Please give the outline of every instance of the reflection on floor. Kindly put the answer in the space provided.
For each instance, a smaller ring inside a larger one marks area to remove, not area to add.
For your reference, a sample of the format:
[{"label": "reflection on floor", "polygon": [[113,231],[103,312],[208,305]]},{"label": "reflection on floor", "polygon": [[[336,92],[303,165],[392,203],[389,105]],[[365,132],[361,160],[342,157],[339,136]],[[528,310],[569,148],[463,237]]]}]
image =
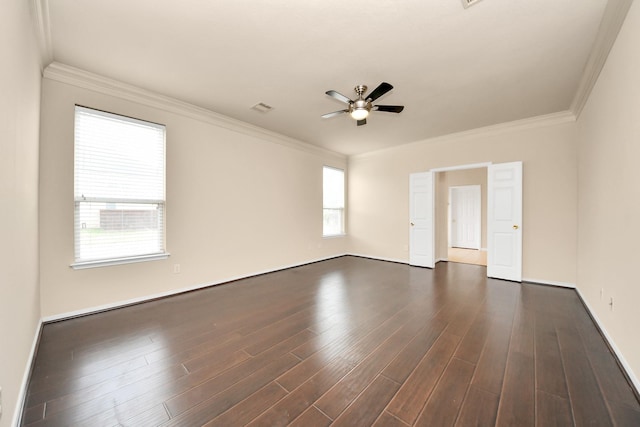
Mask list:
[{"label": "reflection on floor", "polygon": [[448,261],[469,264],[480,265],[487,266],[487,252],[480,250],[457,248],[448,248]]}]

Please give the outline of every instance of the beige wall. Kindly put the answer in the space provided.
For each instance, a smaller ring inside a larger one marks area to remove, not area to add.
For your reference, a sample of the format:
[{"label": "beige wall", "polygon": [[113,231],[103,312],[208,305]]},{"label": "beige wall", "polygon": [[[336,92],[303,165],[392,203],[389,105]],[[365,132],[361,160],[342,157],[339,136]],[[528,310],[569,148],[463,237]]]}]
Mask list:
[{"label": "beige wall", "polygon": [[[640,257],[640,246],[636,240],[640,235],[640,115],[640,54],[640,5],[636,2],[629,11],[626,20],[588,101],[577,123],[578,133],[578,181],[579,185],[578,212],[578,288],[592,310],[613,340],[638,380],[640,376],[640,312],[638,308],[640,293],[637,264]],[[611,297],[615,298],[613,311],[608,304]]]},{"label": "beige wall", "polygon": [[[345,168],[347,160],[341,156],[274,143],[253,134],[231,130],[214,124],[45,78],[43,82],[42,115],[40,215],[42,313],[45,317],[144,297],[208,283],[217,282],[345,253],[346,238],[322,239],[322,165]],[[167,174],[167,249],[171,256],[165,260],[73,271],[69,266],[73,261],[73,143],[74,103],[164,124],[167,130],[166,170]],[[175,263],[181,264],[181,274],[172,274]]]},{"label": "beige wall", "polygon": [[409,174],[436,168],[487,162],[523,161],[523,278],[541,281],[575,283],[576,263],[576,167],[575,123],[569,121],[564,123],[509,131],[481,133],[415,143],[388,150],[352,157],[349,161],[349,223],[351,252],[369,256],[408,262],[408,192]]},{"label": "beige wall", "polygon": [[0,385],[2,389],[3,414],[0,420],[0,427],[9,426],[15,409],[23,377],[29,362],[28,358],[39,320],[38,263],[38,152],[40,85],[40,59],[28,8],[29,2],[21,0],[3,0],[0,4],[0,51],[3,55],[0,70],[0,259]]}]

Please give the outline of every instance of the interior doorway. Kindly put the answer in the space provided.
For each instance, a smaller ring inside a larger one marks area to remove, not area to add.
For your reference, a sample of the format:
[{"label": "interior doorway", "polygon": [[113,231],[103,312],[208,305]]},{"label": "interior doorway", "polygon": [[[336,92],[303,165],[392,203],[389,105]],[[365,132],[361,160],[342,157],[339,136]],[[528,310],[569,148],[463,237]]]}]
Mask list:
[{"label": "interior doorway", "polygon": [[487,233],[486,229],[487,213],[487,165],[474,168],[442,171],[437,173],[436,221],[438,229],[437,235],[439,259],[454,262],[487,266]]},{"label": "interior doorway", "polygon": [[409,189],[409,264],[413,266],[434,268],[436,262],[448,260],[447,250],[449,245],[447,221],[448,201],[447,176],[439,173],[472,169],[482,169],[486,174],[486,220],[482,219],[482,224],[486,229],[486,247],[483,241],[481,249],[487,248],[487,276],[494,278],[518,282],[522,282],[522,174],[523,166],[521,161],[503,163],[485,163],[432,169],[426,172],[410,173]]}]

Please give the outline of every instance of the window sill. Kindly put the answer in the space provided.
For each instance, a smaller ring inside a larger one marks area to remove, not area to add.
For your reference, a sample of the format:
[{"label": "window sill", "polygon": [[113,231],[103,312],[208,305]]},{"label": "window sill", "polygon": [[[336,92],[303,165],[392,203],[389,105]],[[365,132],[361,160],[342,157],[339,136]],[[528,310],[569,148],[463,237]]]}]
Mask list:
[{"label": "window sill", "polygon": [[126,264],[166,259],[171,255],[168,253],[157,254],[119,258],[114,258],[110,259],[79,262],[74,263],[69,266],[73,269],[76,270],[94,268]]},{"label": "window sill", "polygon": [[321,237],[326,238],[336,238],[345,237],[348,235],[345,233],[340,234],[324,235]]}]

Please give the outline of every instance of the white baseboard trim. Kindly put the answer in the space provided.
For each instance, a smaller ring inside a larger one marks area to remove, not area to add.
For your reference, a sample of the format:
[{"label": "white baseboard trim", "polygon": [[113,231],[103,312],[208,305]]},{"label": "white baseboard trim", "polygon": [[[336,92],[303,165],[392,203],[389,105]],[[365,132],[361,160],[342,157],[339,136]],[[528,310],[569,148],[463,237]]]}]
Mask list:
[{"label": "white baseboard trim", "polygon": [[[389,258],[367,255],[352,253],[344,254],[347,256],[352,256],[371,259],[374,260],[384,261],[389,262],[398,263],[402,264],[409,265],[409,261],[405,260],[390,258]],[[435,260],[435,265],[439,262],[448,262],[448,258],[437,258],[439,259]]]},{"label": "white baseboard trim", "polygon": [[33,340],[22,380],[17,399],[11,424],[9,425],[17,427],[21,424],[22,414],[26,401],[28,385],[35,360],[36,353],[43,325],[43,321],[40,319],[36,328]]},{"label": "white baseboard trim", "polygon": [[404,259],[398,259],[382,257],[375,256],[362,254],[352,253],[346,253],[345,256],[351,256],[370,259],[375,260],[390,262],[404,264],[409,264],[408,260]]},{"label": "white baseboard trim", "polygon": [[288,269],[344,256],[349,254],[340,254],[337,255],[311,260],[300,263],[282,266],[277,268],[249,273],[245,275],[226,278],[217,281],[200,284],[177,289],[173,289],[168,291],[144,296],[102,305],[43,317],[41,323],[55,322],[111,310],[162,298],[166,297],[219,285],[260,275]]},{"label": "white baseboard trim", "polygon": [[[305,262],[282,266],[277,268],[249,273],[245,275],[226,278],[213,282],[209,282],[149,295],[88,308],[42,317],[41,323],[54,322],[120,308],[170,296],[193,291],[248,278],[251,277],[314,263],[344,256],[352,256],[409,265],[408,260],[383,257],[354,253],[344,253],[337,255],[305,261]],[[562,282],[540,280],[529,278],[523,278],[523,281],[532,283],[570,288],[576,288],[575,284]],[[448,258],[439,258],[435,262],[448,262]]]},{"label": "white baseboard trim", "polygon": [[575,289],[576,285],[572,283],[555,281],[542,280],[530,278],[523,278],[522,281],[537,284],[547,285]]},{"label": "white baseboard trim", "polygon": [[635,389],[636,395],[640,395],[640,381],[633,371],[631,367],[626,360],[612,338],[609,334],[604,326],[581,293],[577,287],[576,292],[600,331],[606,340],[608,345],[615,355],[630,381]]}]

